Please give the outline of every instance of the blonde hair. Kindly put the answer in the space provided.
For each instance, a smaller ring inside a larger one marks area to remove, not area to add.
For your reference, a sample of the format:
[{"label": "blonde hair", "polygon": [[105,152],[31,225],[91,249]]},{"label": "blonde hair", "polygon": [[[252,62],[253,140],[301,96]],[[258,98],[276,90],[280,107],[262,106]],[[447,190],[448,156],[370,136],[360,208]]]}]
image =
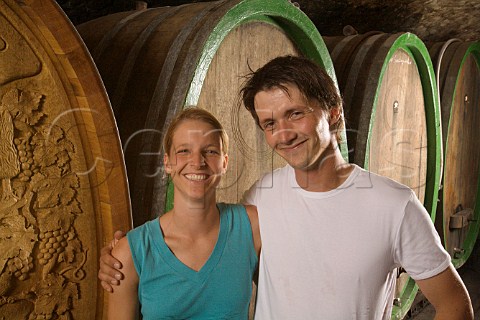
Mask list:
[{"label": "blonde hair", "polygon": [[213,129],[217,131],[220,136],[222,144],[222,150],[224,154],[228,153],[228,145],[229,141],[228,136],[226,132],[221,124],[211,113],[204,109],[201,109],[197,107],[188,107],[179,112],[171,122],[165,134],[163,142],[164,153],[168,155],[172,146],[173,136],[178,126],[183,122],[187,120],[196,120],[204,122],[211,125]]}]

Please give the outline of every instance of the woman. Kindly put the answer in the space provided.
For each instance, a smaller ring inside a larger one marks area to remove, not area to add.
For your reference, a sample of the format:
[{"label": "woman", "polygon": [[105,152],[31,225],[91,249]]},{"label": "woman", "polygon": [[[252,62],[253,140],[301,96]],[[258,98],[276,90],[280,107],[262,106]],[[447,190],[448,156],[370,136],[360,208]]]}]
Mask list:
[{"label": "woman", "polygon": [[171,123],[164,138],[164,166],[174,185],[174,208],[162,216],[132,230],[116,244],[112,253],[123,265],[125,279],[109,297],[109,319],[135,319],[138,302],[144,319],[247,319],[252,287],[252,278],[257,265],[260,248],[260,237],[256,207],[216,203],[216,188],[227,168],[228,160],[228,137],[218,120],[204,109],[188,108],[181,112]]}]

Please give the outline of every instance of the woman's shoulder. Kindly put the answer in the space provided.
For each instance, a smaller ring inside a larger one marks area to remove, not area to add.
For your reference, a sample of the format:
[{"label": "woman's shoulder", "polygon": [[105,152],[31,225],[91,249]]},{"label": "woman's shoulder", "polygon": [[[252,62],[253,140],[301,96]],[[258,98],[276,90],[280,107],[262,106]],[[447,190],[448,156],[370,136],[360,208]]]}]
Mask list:
[{"label": "woman's shoulder", "polygon": [[128,232],[126,237],[132,240],[133,241],[139,241],[144,238],[148,237],[149,234],[158,232],[157,231],[157,225],[159,225],[159,218],[155,218],[154,220],[148,221],[143,224],[136,227]]},{"label": "woman's shoulder", "polygon": [[116,243],[112,250],[112,254],[114,257],[122,262],[122,265],[125,265],[126,262],[132,261],[132,255],[128,241],[127,237],[123,237]]},{"label": "woman's shoulder", "polygon": [[222,215],[223,214],[233,214],[231,215],[242,214],[247,216],[251,219],[253,218],[258,220],[258,215],[256,206],[252,205],[248,205],[236,203],[217,203],[217,205]]},{"label": "woman's shoulder", "polygon": [[237,203],[231,203],[219,202],[218,201],[217,206],[221,212],[224,211],[243,211],[245,208],[245,206],[241,204]]},{"label": "woman's shoulder", "polygon": [[258,221],[258,214],[257,207],[253,205],[244,205],[246,213],[249,218],[251,222],[252,220],[256,222]]},{"label": "woman's shoulder", "polygon": [[256,212],[256,206],[247,204],[237,203],[226,203],[221,202],[217,203],[217,205],[218,209],[219,207],[220,212],[227,211],[241,212],[245,212],[245,210],[247,214],[252,212]]},{"label": "woman's shoulder", "polygon": [[[250,228],[253,235],[253,237],[255,248],[258,254],[261,247],[261,242],[259,225],[259,221],[257,207],[253,205],[235,204],[227,204],[223,203],[219,204],[220,210],[229,211],[233,215],[239,215],[244,217],[240,219],[244,225],[249,225]],[[229,208],[232,210],[225,210],[225,208]]]}]

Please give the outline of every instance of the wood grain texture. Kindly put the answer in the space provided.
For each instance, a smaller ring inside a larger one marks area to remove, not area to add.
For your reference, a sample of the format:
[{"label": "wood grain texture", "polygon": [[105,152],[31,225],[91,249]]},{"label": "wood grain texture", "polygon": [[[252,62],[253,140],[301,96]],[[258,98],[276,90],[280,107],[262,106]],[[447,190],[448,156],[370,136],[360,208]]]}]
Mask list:
[{"label": "wood grain texture", "polygon": [[[478,198],[480,151],[476,146],[476,138],[480,132],[478,125],[480,118],[480,68],[478,62],[478,44],[471,42],[455,41],[450,43],[432,43],[430,49],[431,56],[440,64],[440,72],[439,79],[441,98],[443,140],[445,153],[442,189],[436,226],[447,250],[451,255],[457,268],[464,264],[469,257],[478,234]],[[452,216],[461,210],[475,210],[473,215],[464,228],[450,228],[450,220]]]},{"label": "wood grain texture", "polygon": [[9,302],[0,305],[0,314],[8,319],[46,318],[103,319],[104,295],[97,278],[99,248],[112,238],[114,230],[131,228],[130,205],[124,163],[118,133],[108,99],[100,78],[86,48],[68,19],[54,1],[7,1],[0,2],[0,33],[5,46],[0,52],[0,65],[9,67],[0,71],[0,108],[2,131],[2,152],[20,161],[20,171],[2,170],[2,189],[0,203],[2,224],[0,234],[1,257],[0,278],[1,295]]},{"label": "wood grain texture", "polygon": [[422,203],[424,199],[424,189],[426,184],[427,152],[426,120],[423,95],[419,72],[413,59],[404,50],[397,50],[389,62],[381,83],[373,125],[371,131],[369,157],[369,167],[372,171],[391,178],[402,183],[413,189]]},{"label": "wood grain texture", "polygon": [[[294,44],[281,29],[268,23],[252,22],[235,28],[222,43],[211,64],[206,77],[198,105],[212,112],[224,125],[230,137],[234,136],[232,127],[237,125],[231,120],[234,115],[238,120],[244,144],[243,148],[235,144],[230,148],[229,161],[229,170],[222,180],[218,197],[219,201],[232,202],[239,202],[244,192],[263,174],[285,165],[285,161],[273,152],[264,141],[262,132],[253,122],[251,115],[245,109],[235,110],[237,97],[231,88],[240,88],[243,80],[241,76],[249,72],[249,65],[254,71],[276,56],[288,54],[300,55]],[[226,77],[221,75],[234,75]],[[232,57],[237,57],[233,62]]]},{"label": "wood grain texture", "polygon": [[372,32],[367,34],[342,37],[324,37],[338,73],[339,84],[344,102],[347,130],[347,138],[352,161],[363,167],[367,165],[369,170],[391,178],[412,188],[416,193],[420,200],[424,200],[425,192],[427,160],[427,132],[423,90],[420,75],[415,62],[411,56],[403,50],[399,49],[386,61],[387,52],[399,35]]}]

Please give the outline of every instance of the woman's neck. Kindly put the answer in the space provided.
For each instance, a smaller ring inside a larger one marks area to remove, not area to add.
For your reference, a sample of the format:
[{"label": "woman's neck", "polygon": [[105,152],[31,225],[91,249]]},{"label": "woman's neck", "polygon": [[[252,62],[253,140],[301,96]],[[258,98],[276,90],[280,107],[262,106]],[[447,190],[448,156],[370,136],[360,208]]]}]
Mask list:
[{"label": "woman's neck", "polygon": [[175,229],[175,233],[183,235],[192,238],[200,237],[218,229],[220,219],[219,216],[219,212],[215,201],[208,201],[204,199],[203,203],[187,201],[178,199],[174,199],[174,208],[163,217],[167,218],[164,224],[166,232],[173,227]]}]

